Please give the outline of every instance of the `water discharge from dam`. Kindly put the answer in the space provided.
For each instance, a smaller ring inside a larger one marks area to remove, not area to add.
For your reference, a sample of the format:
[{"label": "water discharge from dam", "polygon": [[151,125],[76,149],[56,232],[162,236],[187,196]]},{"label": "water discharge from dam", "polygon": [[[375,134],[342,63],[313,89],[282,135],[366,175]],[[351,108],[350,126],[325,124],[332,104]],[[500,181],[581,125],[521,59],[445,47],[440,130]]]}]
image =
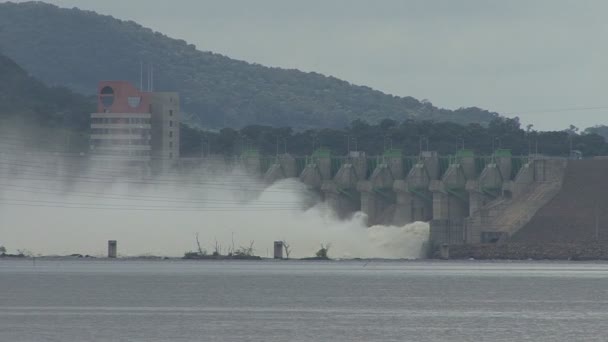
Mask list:
[{"label": "water discharge from dam", "polygon": [[198,232],[201,245],[208,253],[212,253],[217,243],[225,254],[230,249],[249,245],[252,240],[257,255],[270,257],[274,240],[286,240],[291,246],[291,257],[310,257],[324,244],[331,244],[330,256],[336,258],[420,258],[429,233],[428,223],[418,222],[401,227],[389,226],[367,226],[365,214],[357,213],[346,219],[338,219],[330,208],[296,179],[281,180],[267,188],[238,170],[194,172],[187,176],[168,175],[139,178],[119,176],[121,165],[108,165],[95,169],[84,163],[76,168],[75,158],[57,161],[59,157],[46,155],[26,157],[22,154],[8,155],[4,153],[0,167],[0,243],[12,251],[23,249],[36,254],[81,254],[104,255],[107,240],[119,240],[119,254],[133,256],[144,255],[181,256],[185,252],[197,249],[195,237]]},{"label": "water discharge from dam", "polygon": [[[353,214],[350,218],[343,220],[338,219],[330,208],[324,202],[319,202],[313,206],[300,212],[279,213],[269,223],[267,227],[260,227],[263,236],[276,236],[280,239],[285,239],[292,245],[294,256],[306,256],[319,247],[320,243],[332,243],[331,254],[336,257],[393,258],[417,258],[421,256],[424,243],[428,240],[428,224],[422,222],[412,223],[402,227],[377,225],[367,228],[367,217],[362,213],[358,212]],[[262,193],[258,200],[262,201],[285,200],[294,202],[310,196],[305,187],[296,180],[284,180],[277,183]],[[292,189],[290,193],[280,194],[272,190],[277,189]]]}]

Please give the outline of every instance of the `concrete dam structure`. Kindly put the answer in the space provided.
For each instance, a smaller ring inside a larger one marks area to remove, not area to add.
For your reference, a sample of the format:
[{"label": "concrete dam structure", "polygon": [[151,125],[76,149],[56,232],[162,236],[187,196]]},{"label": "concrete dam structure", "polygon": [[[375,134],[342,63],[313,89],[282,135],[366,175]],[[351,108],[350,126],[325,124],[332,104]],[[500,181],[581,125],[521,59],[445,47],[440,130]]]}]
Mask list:
[{"label": "concrete dam structure", "polygon": [[[380,156],[369,157],[362,152],[352,152],[346,157],[333,157],[329,151],[322,149],[303,159],[281,154],[269,162],[255,153],[246,154],[240,159],[246,169],[261,176],[268,184],[283,178],[297,177],[310,188],[318,192],[322,197],[339,215],[346,216],[356,211],[361,211],[368,215],[368,225],[382,224],[401,225],[416,221],[430,222],[432,246],[449,245],[502,243],[515,239],[526,239],[535,232],[547,205],[561,192],[565,174],[570,175],[578,163],[564,158],[550,158],[539,155],[521,156],[512,156],[509,150],[499,149],[491,156],[475,156],[471,150],[460,150],[455,156],[443,157],[432,151],[424,151],[418,156],[411,157],[403,156],[400,150],[389,150]],[[608,161],[600,161],[605,164],[608,170]],[[584,161],[593,164],[599,161]],[[571,184],[568,175],[566,184]],[[550,212],[544,216],[552,217]]]},{"label": "concrete dam structure", "polygon": [[[224,174],[238,168],[267,186],[281,179],[296,178],[313,191],[340,216],[346,218],[359,210],[367,215],[367,225],[394,225],[399,226],[418,221],[430,222],[430,246],[437,252],[440,246],[461,246],[462,256],[474,255],[481,257],[488,255],[487,250],[471,250],[475,246],[484,246],[570,244],[574,243],[585,246],[591,243],[608,242],[608,202],[603,199],[608,196],[608,157],[580,160],[537,155],[513,156],[509,150],[500,149],[490,156],[477,156],[470,150],[461,150],[451,156],[441,156],[433,151],[421,151],[418,156],[404,156],[399,149],[391,149],[378,156],[367,156],[364,152],[354,151],[345,156],[335,156],[324,148],[304,157],[281,154],[272,157],[260,155],[256,150],[249,150],[237,157],[213,156],[194,158],[181,158],[172,173],[186,176],[204,169],[216,174]],[[64,177],[67,172],[88,171],[89,158],[85,155],[75,155],[66,162],[65,157],[53,155],[43,160],[45,177]],[[15,164],[5,168],[11,174],[41,171],[28,169],[31,164]],[[133,177],[132,169],[110,168],[116,177]],[[545,255],[554,255],[563,247],[552,247]],[[605,248],[595,254],[608,257],[608,243]],[[509,258],[513,253],[503,248],[499,252]],[[110,171],[104,171],[104,181]],[[529,255],[525,250],[517,255]]]},{"label": "concrete dam structure", "polygon": [[608,242],[608,182],[606,176],[608,172],[608,159],[590,159],[588,160],[569,160],[566,168],[562,186],[558,193],[529,220],[517,233],[512,236],[511,240],[515,242],[538,243],[576,243],[580,244],[599,243]]}]

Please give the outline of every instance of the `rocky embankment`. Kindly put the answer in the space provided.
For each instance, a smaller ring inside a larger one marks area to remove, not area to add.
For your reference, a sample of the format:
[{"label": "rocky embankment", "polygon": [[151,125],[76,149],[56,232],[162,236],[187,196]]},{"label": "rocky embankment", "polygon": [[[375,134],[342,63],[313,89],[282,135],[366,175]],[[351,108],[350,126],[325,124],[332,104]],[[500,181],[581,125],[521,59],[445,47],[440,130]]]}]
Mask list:
[{"label": "rocky embankment", "polygon": [[[608,243],[599,243],[591,242],[589,243],[551,243],[541,244],[519,243],[489,244],[461,245],[453,245],[449,246],[449,259],[464,259],[493,260],[526,260],[530,259],[537,260],[608,260]],[[442,258],[438,250],[433,253],[433,258]]]}]

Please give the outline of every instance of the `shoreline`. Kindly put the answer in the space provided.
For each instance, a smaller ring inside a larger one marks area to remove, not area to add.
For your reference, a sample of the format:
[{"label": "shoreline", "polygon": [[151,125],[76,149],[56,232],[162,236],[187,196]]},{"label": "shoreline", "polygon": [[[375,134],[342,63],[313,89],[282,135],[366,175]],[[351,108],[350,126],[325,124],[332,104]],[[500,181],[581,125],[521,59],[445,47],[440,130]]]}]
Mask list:
[{"label": "shoreline", "polygon": [[38,261],[80,262],[84,263],[89,262],[105,262],[109,263],[114,262],[118,263],[127,262],[179,262],[195,264],[200,263],[273,263],[279,264],[282,263],[301,264],[322,263],[363,263],[365,264],[377,262],[384,263],[395,263],[414,264],[418,263],[445,264],[468,263],[466,264],[485,263],[510,264],[543,263],[558,263],[581,264],[608,264],[608,259],[513,259],[499,258],[491,259],[457,258],[444,259],[436,258],[404,259],[370,258],[339,258],[326,260],[299,258],[282,259],[266,258],[262,257],[258,259],[187,259],[180,257],[144,256],[126,256],[114,258],[102,257],[88,257],[58,256],[50,255],[48,256],[30,256],[18,257],[8,256],[0,257],[0,263],[21,261],[34,263]]}]

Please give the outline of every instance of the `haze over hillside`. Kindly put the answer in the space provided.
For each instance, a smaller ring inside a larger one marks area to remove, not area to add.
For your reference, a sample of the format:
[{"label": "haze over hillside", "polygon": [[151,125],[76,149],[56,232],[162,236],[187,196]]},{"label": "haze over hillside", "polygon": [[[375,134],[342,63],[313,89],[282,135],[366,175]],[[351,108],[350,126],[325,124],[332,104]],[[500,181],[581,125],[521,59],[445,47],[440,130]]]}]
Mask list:
[{"label": "haze over hillside", "polygon": [[0,121],[4,122],[23,123],[33,124],[50,129],[61,128],[67,128],[82,131],[88,129],[89,121],[88,114],[95,109],[95,101],[93,97],[88,97],[75,93],[68,89],[61,87],[50,87],[34,78],[8,57],[0,54]]},{"label": "haze over hillside", "polygon": [[250,124],[258,124],[299,128],[342,127],[356,119],[363,119],[374,123],[387,117],[401,121],[408,118],[463,123],[488,123],[498,114],[475,108],[460,109],[455,111],[439,109],[427,102],[422,102],[410,97],[397,97],[320,74],[266,67],[235,60],[213,53],[200,51],[183,40],[173,39],[135,23],[76,9],[63,9],[44,3],[30,2],[21,4],[0,3],[0,49],[38,78],[49,84],[67,86],[76,91],[92,94],[99,79],[127,79],[139,84],[141,61],[155,65],[155,90],[176,90],[180,92],[184,111],[190,115],[190,123],[206,127],[240,127]]}]

